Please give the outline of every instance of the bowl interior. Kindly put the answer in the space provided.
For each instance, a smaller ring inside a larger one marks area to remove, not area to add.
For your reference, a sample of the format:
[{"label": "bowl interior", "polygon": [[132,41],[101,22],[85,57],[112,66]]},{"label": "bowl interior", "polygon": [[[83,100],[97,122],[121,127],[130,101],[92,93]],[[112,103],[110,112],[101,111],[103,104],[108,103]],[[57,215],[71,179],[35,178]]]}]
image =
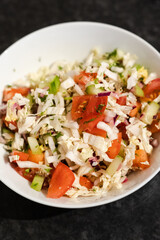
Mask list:
[{"label": "bowl interior", "polygon": [[[1,94],[3,89],[6,84],[9,84],[16,80],[21,78],[28,73],[36,71],[40,66],[49,65],[56,60],[60,60],[64,59],[70,61],[81,60],[86,57],[89,52],[92,48],[98,47],[102,53],[106,51],[110,51],[118,47],[123,50],[138,55],[138,62],[149,68],[149,71],[156,71],[160,76],[160,70],[159,65],[160,59],[160,55],[153,47],[137,36],[119,28],[105,24],[84,22],[75,22],[51,26],[35,32],[21,39],[6,50],[0,57],[0,72]],[[133,192],[138,189],[151,179],[160,169],[160,163],[158,160],[158,156],[160,152],[160,146],[154,150],[151,160],[151,167],[142,172],[138,172],[134,173],[129,176],[129,181],[124,184],[122,189],[119,190],[113,189],[100,199],[93,197],[73,199],[63,198],[55,200],[56,199],[48,199],[45,197],[45,193],[38,193],[30,188],[28,182],[17,174],[10,166],[7,161],[2,159],[0,162],[0,177],[1,181],[13,190],[23,196],[34,201],[44,204],[52,206],[71,208],[76,208],[94,206],[114,201],[123,197]],[[1,145],[0,150],[1,156],[5,156],[5,151]]]}]

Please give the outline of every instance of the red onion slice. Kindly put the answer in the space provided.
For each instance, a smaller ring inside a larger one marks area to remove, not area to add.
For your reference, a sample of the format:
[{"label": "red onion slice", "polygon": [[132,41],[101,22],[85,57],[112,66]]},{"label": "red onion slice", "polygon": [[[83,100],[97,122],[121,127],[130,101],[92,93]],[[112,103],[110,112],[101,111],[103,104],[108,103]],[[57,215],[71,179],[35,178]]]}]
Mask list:
[{"label": "red onion slice", "polygon": [[99,95],[97,96],[108,96],[112,93],[110,92],[102,92],[97,94]]}]

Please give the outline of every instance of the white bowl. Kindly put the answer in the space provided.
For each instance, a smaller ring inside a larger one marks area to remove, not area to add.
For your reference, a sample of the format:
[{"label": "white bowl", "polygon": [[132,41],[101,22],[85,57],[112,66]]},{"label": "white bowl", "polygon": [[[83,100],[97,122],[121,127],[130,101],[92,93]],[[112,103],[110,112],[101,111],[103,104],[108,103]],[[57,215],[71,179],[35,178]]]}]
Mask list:
[{"label": "white bowl", "polygon": [[[70,60],[81,60],[86,57],[86,56],[92,48],[97,47],[101,48],[102,52],[111,51],[117,47],[125,51],[128,51],[135,54],[139,57],[139,62],[149,68],[150,71],[155,71],[160,75],[160,70],[159,66],[160,62],[160,54],[149,44],[139,37],[125,30],[110,25],[90,22],[73,22],[69,23],[59,24],[42,29],[28,35],[17,42],[7,49],[0,57],[0,70],[1,92],[6,84],[9,84],[28,73],[36,70],[41,66],[50,64],[54,61],[63,59]],[[50,199],[46,198],[45,194],[41,192],[37,192],[31,189],[28,182],[20,176],[12,169],[7,161],[1,158],[0,165],[0,180],[11,189],[21,195],[29,199],[39,203],[55,207],[72,208],[81,208],[102,205],[122,198],[134,192],[144,185],[156,175],[160,169],[160,163],[159,158],[160,146],[153,152],[150,168],[147,169],[141,172],[139,171],[134,173],[129,176],[129,181],[123,184],[123,188],[119,190],[112,190],[103,197],[98,199],[94,197],[86,197],[75,199],[71,199],[63,197],[59,199]],[[0,155],[3,156],[5,152],[2,146],[0,146]],[[40,57],[42,61],[38,61]]]}]

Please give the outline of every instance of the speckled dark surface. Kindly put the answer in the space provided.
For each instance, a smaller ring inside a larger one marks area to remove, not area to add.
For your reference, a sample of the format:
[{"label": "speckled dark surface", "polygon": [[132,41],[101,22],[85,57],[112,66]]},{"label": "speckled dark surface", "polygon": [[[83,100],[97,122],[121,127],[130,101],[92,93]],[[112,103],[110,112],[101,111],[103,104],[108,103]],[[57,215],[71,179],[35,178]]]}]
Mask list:
[{"label": "speckled dark surface", "polygon": [[[43,206],[27,200],[13,192],[0,182],[0,240],[19,240],[23,239],[38,240],[44,239],[49,240],[59,240],[63,239],[72,240],[106,240],[156,240],[160,239],[160,176],[159,174],[145,186],[133,194],[123,199],[113,203],[95,208],[75,210],[67,210]],[[71,21],[95,21],[107,23],[122,27],[135,33],[145,39],[160,51],[160,0],[132,0],[128,1],[116,0],[109,1],[105,0],[65,0],[67,1],[57,0],[56,1],[46,0],[32,1],[0,0],[0,53],[17,40],[29,33],[40,28],[57,23]]]}]

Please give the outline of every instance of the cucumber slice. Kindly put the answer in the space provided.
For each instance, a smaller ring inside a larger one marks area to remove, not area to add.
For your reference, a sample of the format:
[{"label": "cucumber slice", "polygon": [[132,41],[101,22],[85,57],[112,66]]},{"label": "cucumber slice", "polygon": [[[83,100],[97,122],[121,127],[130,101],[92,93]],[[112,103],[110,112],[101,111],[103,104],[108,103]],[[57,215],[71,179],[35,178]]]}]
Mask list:
[{"label": "cucumber slice", "polygon": [[134,88],[134,94],[138,97],[144,97],[144,92],[138,85],[138,83]]},{"label": "cucumber slice", "polygon": [[114,174],[117,170],[119,166],[123,160],[123,158],[121,156],[117,155],[116,157],[110,164],[106,171],[108,175],[113,176]]},{"label": "cucumber slice", "polygon": [[33,180],[31,184],[31,188],[32,188],[37,191],[41,191],[42,186],[44,181],[44,177],[43,176],[35,175]]},{"label": "cucumber slice", "polygon": [[33,137],[29,137],[27,138],[28,140],[29,146],[33,154],[41,154],[42,152],[38,143],[37,139]]},{"label": "cucumber slice", "polygon": [[103,92],[105,91],[99,88],[96,88],[94,84],[91,85],[90,85],[85,89],[87,90],[85,90],[87,94],[91,95],[95,95],[99,93]]},{"label": "cucumber slice", "polygon": [[151,124],[153,120],[153,117],[158,113],[160,105],[159,107],[159,104],[153,101],[154,102],[149,103],[145,108],[143,113],[141,114],[143,114],[141,118],[141,120],[147,124]]}]

